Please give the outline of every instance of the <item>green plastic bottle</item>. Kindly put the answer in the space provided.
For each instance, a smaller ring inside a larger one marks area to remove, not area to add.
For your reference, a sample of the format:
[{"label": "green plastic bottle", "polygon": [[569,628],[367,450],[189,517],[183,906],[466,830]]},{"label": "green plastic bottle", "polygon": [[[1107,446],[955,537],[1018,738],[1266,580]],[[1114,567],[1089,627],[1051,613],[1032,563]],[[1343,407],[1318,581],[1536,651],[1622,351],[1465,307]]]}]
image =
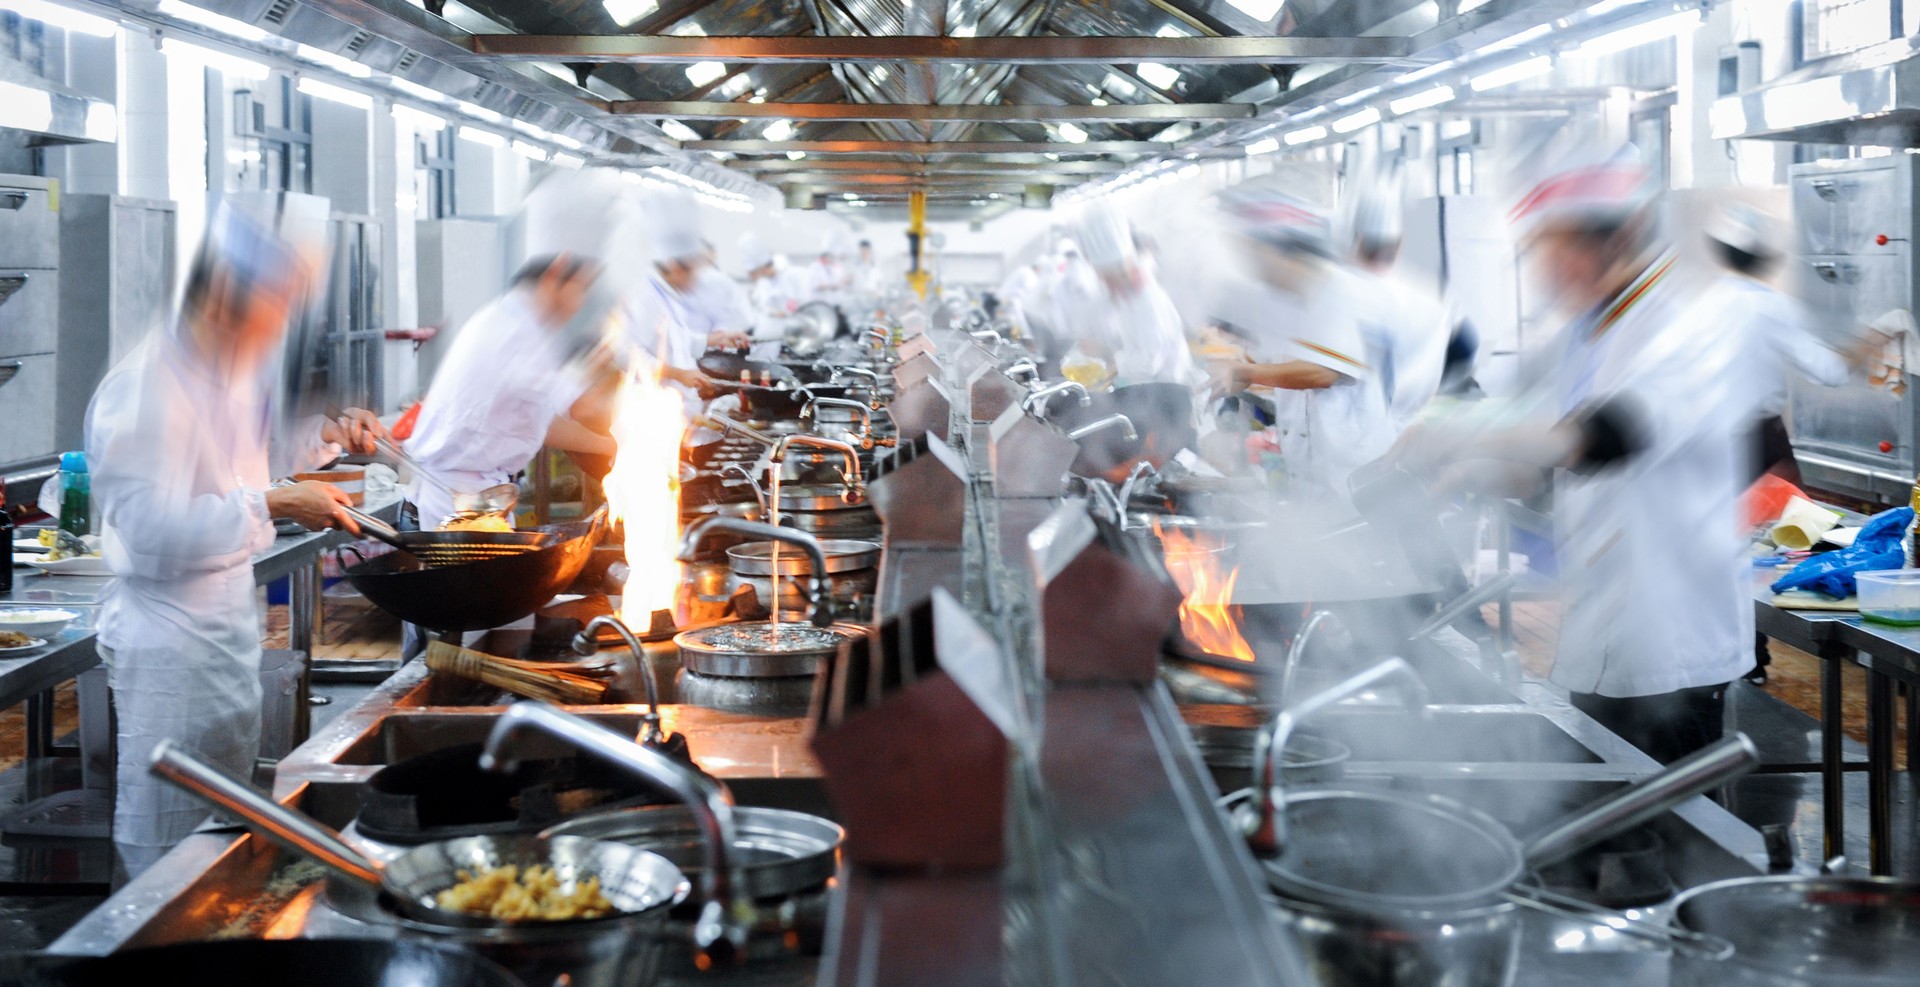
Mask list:
[{"label": "green plastic bottle", "polygon": [[61,511],[58,524],[60,528],[78,537],[91,534],[91,509],[90,476],[85,456],[80,452],[69,452],[62,455],[60,468],[62,473]]}]

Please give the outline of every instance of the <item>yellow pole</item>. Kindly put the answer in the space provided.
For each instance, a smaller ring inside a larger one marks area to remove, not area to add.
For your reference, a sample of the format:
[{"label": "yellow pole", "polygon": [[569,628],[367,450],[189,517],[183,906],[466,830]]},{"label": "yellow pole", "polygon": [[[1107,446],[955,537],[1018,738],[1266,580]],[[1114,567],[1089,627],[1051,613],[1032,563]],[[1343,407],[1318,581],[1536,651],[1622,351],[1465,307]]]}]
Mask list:
[{"label": "yellow pole", "polygon": [[927,200],[925,191],[913,191],[909,197],[909,211],[910,221],[908,231],[911,254],[910,270],[907,276],[910,286],[921,299],[926,298],[930,275],[924,265],[923,259],[926,240],[926,225],[925,221]]}]

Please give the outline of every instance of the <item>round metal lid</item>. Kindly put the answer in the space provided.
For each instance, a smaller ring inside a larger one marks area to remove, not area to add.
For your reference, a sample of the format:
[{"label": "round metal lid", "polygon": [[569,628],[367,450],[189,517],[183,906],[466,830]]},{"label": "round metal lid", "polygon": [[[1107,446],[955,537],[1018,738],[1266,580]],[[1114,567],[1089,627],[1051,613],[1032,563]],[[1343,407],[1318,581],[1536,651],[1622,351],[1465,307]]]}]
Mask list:
[{"label": "round metal lid", "polygon": [[1913,983],[1920,966],[1920,882],[1880,878],[1786,876],[1732,879],[1686,890],[1673,904],[1674,925],[1725,939],[1735,946],[1733,955],[1721,963],[1763,975],[1763,979],[1740,982],[1867,987]]},{"label": "round metal lid", "polygon": [[[779,573],[784,576],[803,575],[812,573],[812,560],[808,554],[794,545],[761,540],[734,546],[727,550],[730,567],[736,574],[754,576],[772,575],[775,567],[772,556],[775,544],[779,546]],[[819,542],[826,559],[826,573],[834,574],[872,568],[880,557],[881,545],[870,541],[843,539],[826,539]]]},{"label": "round metal lid", "polygon": [[[829,820],[799,812],[761,807],[737,806],[733,808],[735,864],[743,892],[754,898],[784,897],[820,886],[834,875],[845,830]],[[542,835],[572,835],[628,844],[662,856],[696,882],[704,867],[700,832],[690,812],[683,806],[657,806],[595,814],[558,824]]]}]

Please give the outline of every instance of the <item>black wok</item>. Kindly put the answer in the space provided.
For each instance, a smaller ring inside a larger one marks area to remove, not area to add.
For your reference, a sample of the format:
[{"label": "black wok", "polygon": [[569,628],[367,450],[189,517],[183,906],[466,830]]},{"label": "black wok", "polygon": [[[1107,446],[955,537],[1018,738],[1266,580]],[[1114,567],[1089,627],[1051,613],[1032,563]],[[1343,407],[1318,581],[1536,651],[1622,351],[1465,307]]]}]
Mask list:
[{"label": "black wok", "polygon": [[711,352],[698,359],[698,368],[721,385],[739,393],[743,412],[749,417],[768,420],[798,417],[809,396],[818,397],[847,398],[854,388],[845,383],[832,383],[830,369],[820,366],[756,360],[739,353]]},{"label": "black wok", "polygon": [[658,802],[628,775],[591,758],[562,757],[522,761],[510,772],[493,772],[479,768],[482,743],[455,745],[385,766],[370,777],[361,793],[361,807],[354,820],[357,833],[371,840],[407,846],[468,836],[534,833],[578,813]]},{"label": "black wok", "polygon": [[1125,416],[1133,423],[1136,438],[1128,439],[1124,429],[1107,428],[1078,439],[1080,451],[1070,469],[1078,475],[1123,479],[1135,463],[1145,459],[1159,467],[1196,440],[1193,393],[1184,385],[1171,383],[1140,383],[1093,395],[1087,407],[1062,401],[1050,419],[1067,432],[1117,413]]},{"label": "black wok", "polygon": [[438,632],[490,629],[528,616],[571,583],[586,563],[598,538],[600,521],[598,516],[586,521],[537,529],[558,535],[553,545],[533,551],[458,565],[430,568],[405,552],[395,552],[360,561],[344,569],[343,576],[370,602],[401,619]]},{"label": "black wok", "polygon": [[183,943],[90,957],[26,954],[0,957],[0,982],[17,987],[103,987],[126,984],[249,984],[276,987],[522,987],[522,982],[495,964],[459,947],[415,940],[385,941],[366,939],[290,939]]}]

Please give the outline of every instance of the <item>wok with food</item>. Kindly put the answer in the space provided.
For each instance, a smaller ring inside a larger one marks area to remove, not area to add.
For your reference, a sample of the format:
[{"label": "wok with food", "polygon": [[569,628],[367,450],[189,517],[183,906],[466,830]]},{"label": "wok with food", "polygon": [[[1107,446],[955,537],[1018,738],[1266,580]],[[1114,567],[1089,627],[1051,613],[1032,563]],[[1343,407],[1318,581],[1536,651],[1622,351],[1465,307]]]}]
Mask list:
[{"label": "wok with food", "polygon": [[535,865],[524,868],[507,865],[482,870],[477,873],[459,871],[460,882],[436,895],[435,903],[441,910],[462,912],[505,921],[537,920],[552,921],[599,918],[614,911],[614,906],[602,891],[597,877],[591,875],[564,882],[550,866]]}]

